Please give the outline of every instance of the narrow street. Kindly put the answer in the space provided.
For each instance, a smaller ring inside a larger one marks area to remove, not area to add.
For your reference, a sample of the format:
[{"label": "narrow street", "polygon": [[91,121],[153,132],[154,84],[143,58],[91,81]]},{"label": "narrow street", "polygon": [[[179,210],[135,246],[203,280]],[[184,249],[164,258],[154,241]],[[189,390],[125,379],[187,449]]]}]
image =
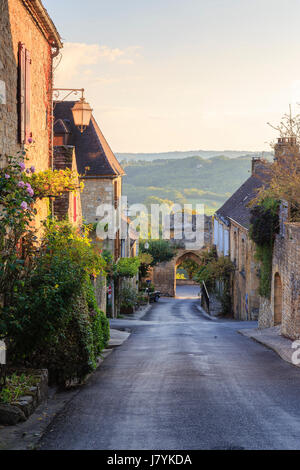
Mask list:
[{"label": "narrow street", "polygon": [[[253,323],[208,319],[197,309],[197,298],[188,298],[188,290],[179,288],[177,292],[178,298],[163,298],[155,304],[142,320],[116,320],[111,323],[114,328],[130,328],[132,333],[128,340],[107,358],[88,383],[56,418],[41,441],[40,449],[300,449],[300,408],[299,404],[300,370],[282,360],[272,351],[237,333],[238,329],[250,327]],[[191,297],[196,293],[191,289]]]}]

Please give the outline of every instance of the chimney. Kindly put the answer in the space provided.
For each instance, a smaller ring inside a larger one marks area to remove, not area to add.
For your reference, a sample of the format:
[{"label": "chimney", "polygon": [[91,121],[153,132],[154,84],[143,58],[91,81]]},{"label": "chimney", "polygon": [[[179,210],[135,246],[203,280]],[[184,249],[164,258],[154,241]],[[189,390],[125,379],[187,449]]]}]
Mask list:
[{"label": "chimney", "polygon": [[275,151],[274,157],[274,161],[278,161],[280,158],[287,157],[292,157],[298,154],[299,154],[299,146],[297,142],[296,136],[293,136],[289,137],[282,137],[278,138],[277,144],[276,144],[274,149]]},{"label": "chimney", "polygon": [[252,157],[251,174],[253,176],[260,174],[261,175],[266,168],[266,162],[260,157]]}]

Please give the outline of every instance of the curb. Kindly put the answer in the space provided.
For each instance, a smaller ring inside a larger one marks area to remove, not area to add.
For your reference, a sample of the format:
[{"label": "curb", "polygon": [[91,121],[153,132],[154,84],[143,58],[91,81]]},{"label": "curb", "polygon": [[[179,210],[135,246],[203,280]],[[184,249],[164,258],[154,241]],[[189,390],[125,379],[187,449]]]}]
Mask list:
[{"label": "curb", "polygon": [[205,319],[212,321],[217,321],[217,318],[209,315],[201,306],[197,305],[196,306],[197,310],[201,313],[204,318],[205,316]]},{"label": "curb", "polygon": [[[272,344],[272,340],[270,341],[260,338],[254,334],[256,333],[254,331],[252,335],[252,333],[248,331],[250,330],[244,329],[246,330],[237,330],[237,333],[250,339],[265,347],[274,352],[284,361],[295,367],[300,368],[300,364],[298,365],[293,363],[291,357],[290,357],[285,353],[286,352],[281,350],[281,348],[274,344]],[[294,351],[291,351],[291,356],[293,352]]]},{"label": "curb", "polygon": [[31,450],[38,449],[38,445],[40,440],[55,418],[81,390],[89,381],[93,375],[97,372],[104,361],[113,351],[115,347],[117,347],[127,340],[129,334],[120,344],[112,345],[101,352],[101,357],[98,358],[96,369],[85,377],[81,384],[67,390],[59,391],[58,387],[49,387],[48,399],[39,405],[33,414],[29,417],[27,421],[18,424],[14,426],[0,426],[0,450]]}]

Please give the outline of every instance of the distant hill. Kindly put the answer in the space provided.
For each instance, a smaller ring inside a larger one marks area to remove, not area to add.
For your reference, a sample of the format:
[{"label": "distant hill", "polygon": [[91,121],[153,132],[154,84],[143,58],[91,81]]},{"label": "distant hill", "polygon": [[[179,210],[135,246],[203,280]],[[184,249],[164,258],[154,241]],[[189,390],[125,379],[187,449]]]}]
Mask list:
[{"label": "distant hill", "polygon": [[129,204],[142,203],[149,207],[151,203],[160,203],[164,201],[170,201],[181,204],[188,203],[198,204],[203,203],[206,207],[206,213],[211,214],[222,205],[229,196],[250,176],[252,154],[234,158],[226,156],[221,156],[210,158],[205,158],[197,156],[173,159],[157,159],[153,161],[129,161],[123,165],[126,175],[124,179],[123,194],[127,195]]},{"label": "distant hill", "polygon": [[[197,156],[207,159],[212,158],[218,156],[224,156],[230,158],[237,158],[243,156],[253,157],[262,155],[262,152],[244,151],[240,151],[226,150],[222,151],[206,150],[193,150],[191,151],[179,151],[156,153],[116,153],[117,158],[120,162],[125,161],[136,161],[140,160],[147,161],[151,161],[159,159],[179,159]],[[271,152],[264,152],[265,157],[271,156]]]}]

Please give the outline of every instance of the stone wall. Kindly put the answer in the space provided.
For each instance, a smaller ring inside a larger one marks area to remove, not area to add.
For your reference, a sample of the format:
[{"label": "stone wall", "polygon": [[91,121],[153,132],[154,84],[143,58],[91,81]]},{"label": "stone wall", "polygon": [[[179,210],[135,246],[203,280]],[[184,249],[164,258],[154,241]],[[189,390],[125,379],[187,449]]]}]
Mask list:
[{"label": "stone wall", "polygon": [[234,318],[242,320],[257,320],[259,309],[259,296],[258,291],[259,285],[259,281],[257,273],[258,263],[255,259],[255,245],[250,239],[247,229],[231,221],[230,232],[230,253],[231,261],[235,264],[236,268],[232,278],[232,306]]},{"label": "stone wall", "polygon": [[275,314],[275,275],[278,273],[281,279],[282,287],[282,325],[281,330],[282,334],[292,339],[300,338],[300,274],[299,270],[300,266],[300,223],[285,223],[286,228],[283,236],[277,234],[274,249],[272,276],[272,292],[271,296],[272,300],[273,311]]},{"label": "stone wall", "polygon": [[258,326],[260,328],[265,328],[269,327],[274,326],[273,312],[272,307],[271,300],[267,298],[263,297],[260,297],[259,311]]},{"label": "stone wall", "polygon": [[152,275],[152,281],[154,284],[156,289],[161,291],[162,295],[174,297],[176,293],[176,268],[184,259],[188,259],[190,258],[197,262],[201,263],[201,258],[198,257],[201,253],[201,250],[195,251],[179,250],[175,258],[168,262],[161,263],[153,267]]},{"label": "stone wall", "polygon": [[51,130],[51,107],[52,93],[52,68],[51,49],[46,39],[23,4],[20,0],[2,0],[0,6],[0,16],[1,20],[0,33],[0,79],[5,83],[6,95],[6,104],[0,105],[0,158],[2,166],[5,162],[5,156],[12,154],[21,148],[18,142],[18,111],[17,107],[18,69],[18,46],[21,41],[30,52],[31,60],[31,95],[30,116],[32,137],[34,141],[28,148],[29,166],[34,165],[39,171],[49,168],[51,148],[50,144]]},{"label": "stone wall", "polygon": [[[284,229],[280,234],[276,236],[273,253],[271,293],[270,300],[261,298],[259,316],[259,328],[271,327],[281,322],[281,333],[285,336],[294,339],[300,338],[300,274],[299,270],[300,264],[300,223],[286,223]],[[278,278],[278,283],[275,282]]]},{"label": "stone wall", "polygon": [[[33,165],[38,171],[47,169],[50,165],[51,139],[52,68],[51,49],[46,39],[40,30],[35,21],[20,0],[1,0],[0,5],[0,81],[1,89],[5,89],[6,100],[0,106],[0,167],[2,168],[7,164],[7,155],[14,155],[23,148],[19,142],[18,129],[18,104],[17,100],[18,80],[18,48],[20,42],[24,43],[26,49],[30,51],[31,61],[30,98],[31,102],[30,109],[30,119],[33,142],[28,147],[27,155],[29,159],[26,163],[27,167]],[[39,231],[41,225],[41,221],[45,219],[48,213],[47,201],[38,201],[36,205],[37,213],[35,224]]]},{"label": "stone wall", "polygon": [[121,188],[121,177],[112,179],[113,178],[103,178],[92,177],[88,178],[81,178],[84,183],[84,189],[81,196],[83,217],[85,221],[89,223],[93,223],[97,222],[101,218],[96,216],[96,211],[97,207],[101,204],[114,204],[114,181],[120,181],[118,187]]},{"label": "stone wall", "polygon": [[176,289],[175,268],[175,263],[172,259],[172,261],[158,264],[153,269],[153,282],[156,289],[161,291],[162,295],[174,297]]}]

